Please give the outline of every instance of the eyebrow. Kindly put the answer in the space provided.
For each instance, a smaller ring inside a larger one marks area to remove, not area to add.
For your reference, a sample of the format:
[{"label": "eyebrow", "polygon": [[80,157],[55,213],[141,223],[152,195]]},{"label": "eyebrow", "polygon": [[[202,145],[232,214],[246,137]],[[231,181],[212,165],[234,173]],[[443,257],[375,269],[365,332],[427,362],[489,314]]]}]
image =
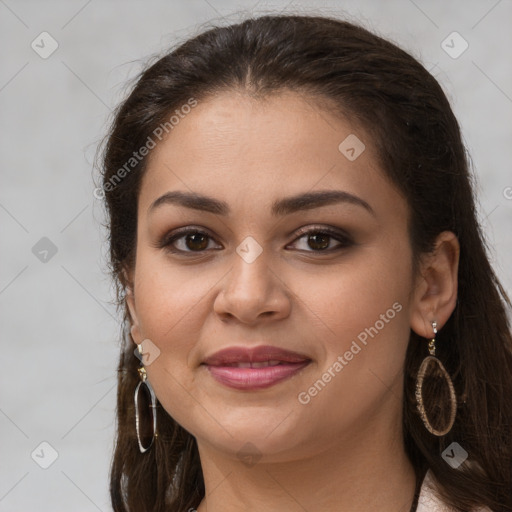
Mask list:
[{"label": "eyebrow", "polygon": [[[339,203],[347,203],[360,206],[375,216],[375,212],[368,203],[359,197],[345,191],[337,190],[328,190],[324,191],[309,192],[288,197],[274,201],[271,208],[271,212],[272,216],[282,216],[297,212]],[[231,212],[229,205],[225,202],[202,194],[179,191],[171,191],[163,195],[154,201],[148,209],[148,213],[152,213],[155,210],[164,205],[177,205],[188,208],[207,212],[224,216],[228,216]]]}]

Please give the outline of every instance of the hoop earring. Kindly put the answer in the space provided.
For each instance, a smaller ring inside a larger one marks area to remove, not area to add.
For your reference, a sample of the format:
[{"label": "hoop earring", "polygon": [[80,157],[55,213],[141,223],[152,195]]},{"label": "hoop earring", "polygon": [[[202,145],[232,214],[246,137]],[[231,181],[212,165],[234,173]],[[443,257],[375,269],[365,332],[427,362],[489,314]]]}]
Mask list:
[{"label": "hoop earring", "polygon": [[[435,345],[437,330],[437,323],[433,320],[432,325],[434,336],[429,342],[428,346],[429,354],[423,361],[419,369],[416,381],[416,394],[417,409],[426,428],[429,432],[437,436],[442,436],[448,433],[451,429],[455,421],[457,406],[456,396],[453,384],[449,374],[439,359],[435,355],[436,350]],[[430,378],[435,377],[442,377],[445,381],[449,391],[450,399],[450,404],[449,419],[444,428],[435,428],[432,424],[425,409],[423,401],[423,386],[425,377]],[[437,370],[431,372],[431,375],[427,375],[428,366],[437,366]]]},{"label": "hoop earring", "polygon": [[[156,397],[151,385],[147,378],[146,370],[144,366],[137,369],[141,380],[137,385],[134,393],[135,411],[135,419],[137,439],[140,451],[142,453],[146,452],[153,444],[155,437],[159,437],[156,428]],[[144,385],[150,397],[151,403],[149,407],[151,411],[152,419],[152,429],[151,440],[146,447],[143,446],[141,438],[138,399],[139,391],[142,385]],[[141,345],[138,345],[138,350],[142,355],[142,349]]]}]

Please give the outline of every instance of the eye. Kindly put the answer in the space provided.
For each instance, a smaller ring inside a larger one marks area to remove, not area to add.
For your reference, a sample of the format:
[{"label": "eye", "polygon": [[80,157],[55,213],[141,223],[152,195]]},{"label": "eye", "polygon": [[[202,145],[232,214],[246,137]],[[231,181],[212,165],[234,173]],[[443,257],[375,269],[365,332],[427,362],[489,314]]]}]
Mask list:
[{"label": "eye", "polygon": [[[209,245],[209,241],[214,239],[206,232],[196,229],[187,228],[174,233],[170,236],[165,238],[159,243],[159,247],[174,253],[180,253],[195,252],[200,253],[212,248]],[[181,247],[177,247],[178,244]]]},{"label": "eye", "polygon": [[[306,248],[299,248],[299,250],[303,250],[307,252],[329,252],[334,251],[354,245],[354,243],[348,235],[341,231],[340,231],[325,227],[314,227],[306,229],[306,228],[299,230],[299,236],[294,243],[304,238]],[[337,246],[333,247],[331,245],[332,239],[333,239],[339,242]],[[309,247],[314,250],[308,250]]]}]

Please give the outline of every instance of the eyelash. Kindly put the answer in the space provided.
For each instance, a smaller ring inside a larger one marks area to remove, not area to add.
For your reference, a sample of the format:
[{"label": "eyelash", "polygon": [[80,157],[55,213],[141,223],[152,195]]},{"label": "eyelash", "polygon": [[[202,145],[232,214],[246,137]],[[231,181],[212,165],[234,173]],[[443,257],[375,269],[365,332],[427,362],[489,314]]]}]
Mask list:
[{"label": "eyelash", "polygon": [[[320,250],[303,250],[301,251],[321,254],[330,253],[354,245],[353,241],[347,234],[327,227],[317,226],[306,228],[300,228],[296,233],[296,237],[292,243],[296,242],[300,239],[307,235],[314,234],[323,234],[338,241],[341,245],[333,248]],[[172,235],[165,237],[159,242],[158,247],[175,254],[200,254],[208,251],[208,249],[197,251],[176,249],[171,245],[176,241],[190,234],[197,234],[204,235],[213,240],[210,234],[200,229],[187,227],[173,233]]]}]

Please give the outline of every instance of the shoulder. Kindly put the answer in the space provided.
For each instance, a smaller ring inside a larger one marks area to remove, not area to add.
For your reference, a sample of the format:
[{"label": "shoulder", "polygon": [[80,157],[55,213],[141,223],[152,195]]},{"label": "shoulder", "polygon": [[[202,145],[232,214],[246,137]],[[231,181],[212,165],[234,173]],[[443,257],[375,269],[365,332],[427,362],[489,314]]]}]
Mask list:
[{"label": "shoulder", "polygon": [[[453,509],[440,500],[435,491],[436,485],[432,474],[430,470],[428,470],[424,478],[420,492],[416,512],[453,512]],[[489,508],[485,507],[474,509],[470,512],[492,512]]]}]

